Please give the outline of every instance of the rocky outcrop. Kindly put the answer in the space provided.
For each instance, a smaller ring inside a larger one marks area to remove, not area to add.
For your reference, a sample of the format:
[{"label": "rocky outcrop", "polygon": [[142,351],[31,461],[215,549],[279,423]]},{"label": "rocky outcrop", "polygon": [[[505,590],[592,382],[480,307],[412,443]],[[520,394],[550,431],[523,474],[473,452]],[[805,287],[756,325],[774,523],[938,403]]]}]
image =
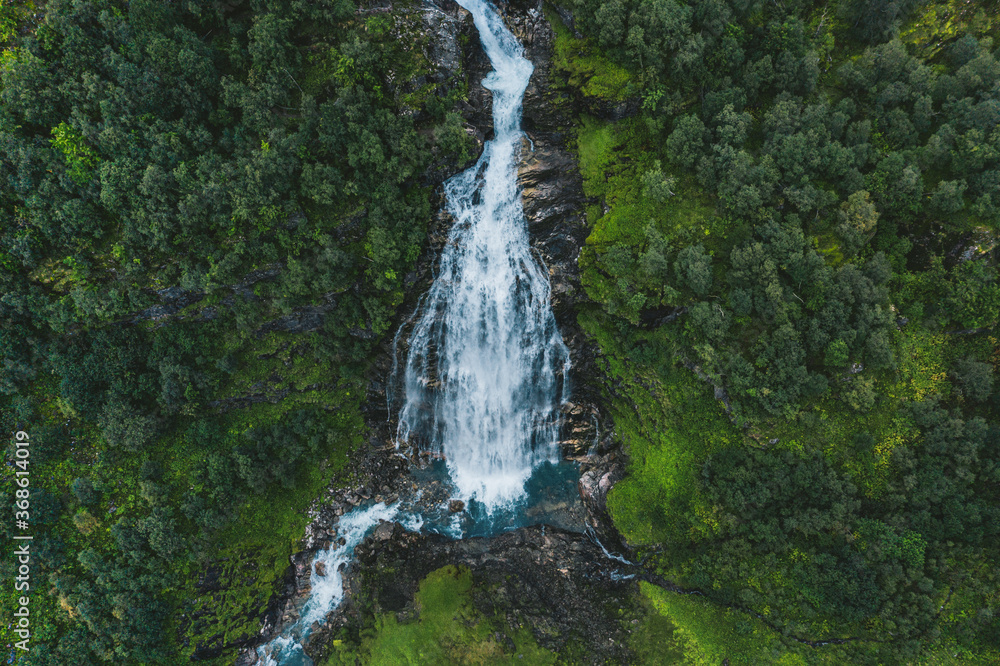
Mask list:
[{"label": "rocky outcrop", "polygon": [[423,181],[432,187],[438,187],[444,180],[474,163],[484,144],[492,135],[492,97],[479,83],[489,68],[489,62],[484,53],[470,13],[451,0],[437,0],[423,3],[419,11],[422,26],[421,35],[427,38],[424,54],[434,69],[428,76],[420,76],[406,84],[407,91],[415,90],[429,81],[438,85],[437,94],[441,96],[463,86],[468,92],[467,99],[459,101],[454,109],[463,117],[466,132],[475,140],[476,149],[466,163],[458,164],[448,157],[432,162],[425,171]]},{"label": "rocky outcrop", "polygon": [[607,497],[612,488],[626,475],[626,458],[619,449],[611,448],[606,453],[590,455],[581,465],[581,475],[578,485],[589,528],[594,536],[608,549],[620,553],[629,551],[628,546],[615,527],[607,509]]},{"label": "rocky outcrop", "polygon": [[524,46],[526,56],[535,66],[524,97],[522,123],[525,134],[518,171],[518,183],[522,190],[522,200],[533,244],[540,252],[549,270],[553,296],[553,308],[562,329],[575,325],[575,306],[583,296],[576,263],[579,252],[589,232],[585,218],[586,199],[576,158],[573,154],[575,133],[571,131],[575,114],[572,102],[558,92],[552,60],[555,36],[541,9],[541,3],[512,2],[500,6],[507,25]]},{"label": "rocky outcrop", "polygon": [[620,571],[616,561],[608,559],[599,545],[585,535],[542,526],[525,528],[492,537],[452,541],[440,536],[410,533],[398,525],[386,524],[356,548],[354,561],[345,572],[346,601],[314,638],[309,649],[314,660],[320,662],[326,656],[329,637],[366,625],[375,613],[395,613],[402,618],[412,618],[419,613],[413,606],[413,597],[425,575],[446,565],[468,566],[473,578],[472,602],[485,618],[495,618],[506,636],[522,627],[528,628],[541,646],[557,652],[572,644],[576,654],[588,654],[586,663],[629,663],[627,618],[637,613],[635,580]]},{"label": "rocky outcrop", "polygon": [[521,158],[518,169],[518,183],[522,190],[522,200],[534,246],[539,249],[548,269],[552,292],[552,307],[562,325],[574,314],[574,307],[581,294],[576,259],[587,232],[583,215],[584,200],[577,162],[568,150],[548,141],[546,137],[539,137],[533,142],[527,138],[522,143]]},{"label": "rocky outcrop", "polygon": [[[221,562],[205,567],[195,585],[200,603],[196,603],[196,599],[190,597],[184,601],[186,607],[179,615],[178,628],[182,630],[179,636],[185,636],[185,631],[195,627],[201,635],[206,625],[212,624],[215,618],[214,609],[224,597],[228,585],[232,584],[233,575],[251,581],[258,577],[257,563],[249,559],[234,563],[223,557]],[[230,650],[253,642],[256,636],[251,632],[224,632],[220,631],[196,643],[191,655],[191,662],[215,659],[221,656],[225,650]],[[250,611],[262,615],[266,624],[273,624],[281,600],[275,596],[265,607]],[[294,585],[293,572],[290,567],[285,573],[282,583],[285,587]],[[187,643],[182,640],[182,645],[188,647]],[[227,576],[225,569],[230,569]]]},{"label": "rocky outcrop", "polygon": [[[571,99],[563,95],[553,65],[554,31],[542,11],[541,2],[517,0],[498,5],[509,28],[521,42],[535,68],[524,96],[522,126],[525,132],[518,169],[518,181],[533,246],[537,249],[549,273],[553,310],[571,357],[571,404],[564,407],[563,454],[581,461],[596,451],[601,430],[611,432],[610,418],[601,407],[602,399],[591,380],[598,375],[594,360],[597,349],[583,333],[576,320],[577,306],[587,299],[581,285],[577,261],[589,231],[585,215],[587,200],[575,154],[575,134],[572,130],[579,110]],[[604,438],[605,445],[610,444],[610,438]]]}]

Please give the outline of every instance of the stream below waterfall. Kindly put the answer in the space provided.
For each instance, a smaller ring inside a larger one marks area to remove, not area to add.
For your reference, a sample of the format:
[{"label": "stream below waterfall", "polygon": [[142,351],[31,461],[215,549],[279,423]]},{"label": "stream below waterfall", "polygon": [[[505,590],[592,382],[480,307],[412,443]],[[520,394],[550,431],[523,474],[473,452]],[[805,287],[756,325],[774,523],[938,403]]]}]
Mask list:
[{"label": "stream below waterfall", "polygon": [[568,397],[570,359],[550,306],[550,288],[546,272],[531,247],[516,177],[519,153],[522,149],[521,107],[533,66],[495,8],[485,0],[457,0],[472,16],[493,70],[482,83],[493,95],[494,138],[486,143],[478,163],[444,183],[446,207],[454,220],[430,289],[419,301],[408,337],[406,360],[400,364],[398,349],[391,385],[401,388],[398,401],[389,392],[390,412],[397,414],[396,444],[401,454],[419,452],[433,461],[409,471],[416,491],[392,504],[370,503],[343,515],[336,526],[339,539],[314,557],[310,592],[296,622],[256,652],[267,666],[312,665],[303,648],[313,628],[344,600],[342,569],[364,537],[383,521],[396,521],[411,530],[439,533],[456,539],[488,535],[533,524],[550,524],[580,532],[584,529],[575,464],[563,462],[559,446],[560,408]]}]

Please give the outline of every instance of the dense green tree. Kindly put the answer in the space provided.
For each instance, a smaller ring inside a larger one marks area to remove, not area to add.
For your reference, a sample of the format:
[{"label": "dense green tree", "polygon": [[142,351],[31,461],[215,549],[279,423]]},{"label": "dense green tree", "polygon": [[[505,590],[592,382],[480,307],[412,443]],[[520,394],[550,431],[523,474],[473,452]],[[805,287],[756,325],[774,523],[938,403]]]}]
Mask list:
[{"label": "dense green tree", "polygon": [[71,488],[74,495],[80,503],[86,506],[92,504],[98,497],[97,493],[90,479],[85,477],[79,477],[72,482]]},{"label": "dense green tree", "polygon": [[976,402],[982,402],[989,398],[993,391],[994,381],[994,369],[990,364],[981,362],[971,358],[960,359],[956,364],[952,375],[956,381],[963,395]]},{"label": "dense green tree", "polygon": [[[995,254],[988,250],[1000,200],[999,67],[987,22],[971,15],[926,39],[929,16],[942,16],[943,3],[924,11],[922,3],[846,0],[824,8],[813,3],[598,1],[574,0],[574,26],[601,46],[597,53],[628,68],[642,101],[643,124],[614,126],[638,139],[619,162],[661,165],[635,174],[647,202],[666,164],[687,201],[704,195],[704,218],[673,215],[669,202],[656,208],[642,244],[625,206],[607,218],[628,242],[601,244],[602,288],[588,292],[612,317],[621,360],[675,388],[679,379],[660,367],[673,354],[726,391],[728,412],[752,439],[707,456],[701,491],[682,520],[683,492],[663,489],[668,472],[639,459],[629,489],[650,502],[649,516],[670,513],[672,537],[650,547],[665,569],[716,598],[761,613],[789,634],[804,635],[833,628],[880,637],[879,661],[915,661],[925,647],[953,640],[975,653],[996,609],[990,592],[973,592],[995,549],[996,435],[992,377],[1000,306]],[[907,382],[925,381],[931,372],[944,396],[909,404]],[[943,620],[942,600],[961,597],[978,611],[977,619]],[[652,432],[663,425],[637,405],[638,417]],[[663,318],[662,306],[684,304],[685,314]],[[603,19],[614,16],[613,34],[599,39]],[[670,406],[665,410],[686,422],[696,415]],[[921,6],[920,29],[902,29]],[[940,385],[942,367],[950,368],[951,385]],[[649,487],[672,497],[668,508]],[[625,294],[644,294],[627,309]],[[833,518],[833,507],[851,507]]]},{"label": "dense green tree", "polygon": [[704,247],[700,245],[690,245],[677,254],[677,261],[675,265],[675,271],[678,281],[687,286],[698,295],[705,295],[712,288],[712,276],[711,259],[705,251]]},{"label": "dense green tree", "polygon": [[[0,353],[0,419],[31,426],[32,464],[45,465],[70,450],[72,491],[84,508],[76,514],[51,509],[57,493],[37,499],[50,536],[70,528],[65,548],[51,546],[51,563],[68,582],[59,589],[64,608],[31,663],[174,663],[180,658],[164,621],[178,591],[165,574],[190,559],[212,557],[212,541],[254,493],[297,486],[304,458],[331,450],[337,428],[317,413],[242,437],[217,426],[227,411],[208,405],[235,382],[272,323],[305,308],[316,308],[322,331],[295,350],[325,366],[332,386],[356,371],[349,365],[366,362],[402,300],[402,284],[421,250],[430,213],[430,182],[442,173],[468,159],[470,141],[454,110],[465,92],[460,81],[436,79],[413,96],[415,72],[432,69],[422,47],[398,36],[412,30],[412,12],[359,19],[351,0],[317,3],[277,0],[214,4],[51,0],[27,16],[20,4],[0,7],[0,39],[5,47],[0,75]],[[102,539],[95,484],[121,519],[111,527],[112,541]],[[206,465],[178,474],[178,459],[203,453]],[[48,406],[42,415],[17,407],[25,396]],[[70,491],[65,473],[44,481],[46,489]],[[145,498],[140,507],[118,496]]]}]

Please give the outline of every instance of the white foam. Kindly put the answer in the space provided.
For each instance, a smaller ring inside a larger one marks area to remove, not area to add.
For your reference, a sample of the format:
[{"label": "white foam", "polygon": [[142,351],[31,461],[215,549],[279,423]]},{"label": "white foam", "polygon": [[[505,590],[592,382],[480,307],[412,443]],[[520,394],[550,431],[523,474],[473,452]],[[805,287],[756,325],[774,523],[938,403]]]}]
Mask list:
[{"label": "white foam", "polygon": [[[343,515],[337,526],[338,537],[344,539],[344,544],[335,543],[329,548],[318,553],[311,564],[310,593],[297,621],[280,636],[258,649],[258,654],[264,661],[265,666],[310,666],[314,664],[304,652],[302,645],[310,634],[314,623],[320,622],[343,601],[344,593],[341,565],[349,562],[355,548],[373,528],[382,522],[395,520],[399,513],[398,506],[378,503],[364,509],[357,509]],[[321,576],[316,573],[316,563],[323,563],[326,575]],[[422,519],[411,516],[404,516],[412,525],[415,519],[422,524]]]},{"label": "white foam", "polygon": [[523,134],[520,129],[522,97],[534,68],[493,7],[482,0],[458,0],[473,15],[483,46],[494,68],[482,83],[493,92],[494,139],[487,143],[477,164],[445,183],[447,207],[455,218],[434,282],[423,301],[411,337],[404,379],[405,401],[400,410],[397,445],[414,441],[423,448],[443,455],[460,499],[481,501],[488,514],[523,499],[527,480],[542,461],[558,462],[558,408],[564,397],[569,358],[550,307],[550,289],[546,273],[532,253],[515,172]]}]

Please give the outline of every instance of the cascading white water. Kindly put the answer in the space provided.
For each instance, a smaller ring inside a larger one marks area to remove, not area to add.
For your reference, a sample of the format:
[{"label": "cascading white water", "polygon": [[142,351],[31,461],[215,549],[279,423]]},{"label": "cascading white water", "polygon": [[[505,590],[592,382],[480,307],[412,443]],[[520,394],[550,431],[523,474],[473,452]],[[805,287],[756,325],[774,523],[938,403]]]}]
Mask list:
[{"label": "cascading white water", "polygon": [[522,498],[527,479],[539,463],[558,460],[558,408],[563,399],[569,358],[549,304],[550,289],[546,274],[532,253],[514,171],[523,135],[520,127],[522,98],[534,67],[495,9],[484,0],[458,0],[473,16],[481,41],[494,69],[482,82],[493,94],[494,139],[488,142],[478,163],[445,183],[447,208],[455,220],[441,257],[438,273],[424,301],[412,333],[404,378],[405,400],[399,414],[397,445],[410,444],[443,455],[460,497],[480,501],[488,512]]},{"label": "cascading white water", "polygon": [[[311,631],[314,623],[323,621],[329,612],[338,606],[343,599],[344,593],[341,566],[348,562],[355,548],[373,528],[383,521],[399,520],[409,529],[418,531],[423,523],[419,517],[400,512],[398,505],[389,505],[378,503],[366,508],[354,510],[342,516],[337,525],[339,535],[344,542],[335,544],[317,554],[313,561],[310,579],[310,595],[300,612],[299,619],[279,636],[256,651],[265,666],[310,666],[314,663],[304,652],[303,646]],[[317,573],[317,564],[321,564],[325,572],[323,576]]]}]

